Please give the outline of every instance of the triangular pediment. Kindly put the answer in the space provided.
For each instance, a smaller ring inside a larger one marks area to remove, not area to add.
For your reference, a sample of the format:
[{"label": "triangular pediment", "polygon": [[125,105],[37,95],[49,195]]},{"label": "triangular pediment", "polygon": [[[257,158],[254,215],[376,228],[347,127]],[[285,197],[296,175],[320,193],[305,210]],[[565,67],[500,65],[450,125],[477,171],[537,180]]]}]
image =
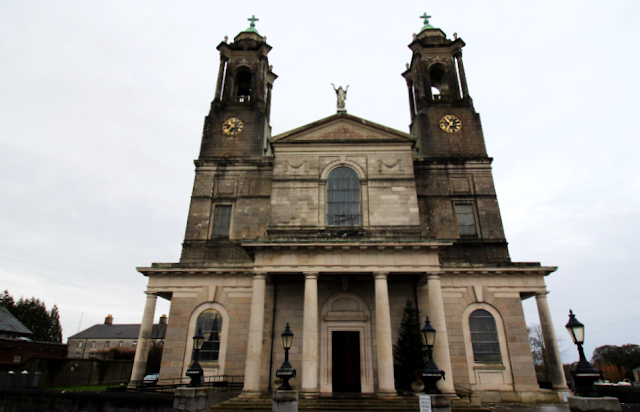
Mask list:
[{"label": "triangular pediment", "polygon": [[272,137],[269,141],[273,144],[284,143],[312,143],[338,143],[342,142],[357,143],[375,142],[379,143],[386,142],[415,142],[415,137],[409,134],[351,115],[344,113],[340,113]]}]

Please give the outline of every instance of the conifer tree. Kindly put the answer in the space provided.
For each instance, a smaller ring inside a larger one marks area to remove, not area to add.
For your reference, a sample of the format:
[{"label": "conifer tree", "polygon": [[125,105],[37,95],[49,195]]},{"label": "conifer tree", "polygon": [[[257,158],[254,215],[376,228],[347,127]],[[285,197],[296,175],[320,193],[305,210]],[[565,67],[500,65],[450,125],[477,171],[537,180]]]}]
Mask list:
[{"label": "conifer tree", "polygon": [[400,328],[397,342],[393,347],[396,388],[402,391],[410,390],[410,386],[413,381],[418,378],[427,361],[427,348],[423,341],[420,331],[420,326],[418,318],[418,313],[411,300],[407,300]]},{"label": "conifer tree", "polygon": [[0,296],[0,306],[3,306],[21,322],[26,327],[34,333],[29,338],[35,341],[62,342],[62,329],[60,324],[58,308],[55,304],[51,311],[47,311],[45,303],[34,297],[28,299],[20,298],[17,303],[6,289]]}]

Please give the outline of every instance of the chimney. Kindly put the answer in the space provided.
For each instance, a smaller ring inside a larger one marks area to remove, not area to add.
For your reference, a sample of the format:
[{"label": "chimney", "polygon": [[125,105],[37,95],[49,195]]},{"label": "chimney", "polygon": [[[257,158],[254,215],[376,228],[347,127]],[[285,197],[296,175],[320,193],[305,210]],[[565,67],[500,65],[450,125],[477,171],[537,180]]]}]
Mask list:
[{"label": "chimney", "polygon": [[104,324],[107,325],[112,325],[113,321],[113,318],[111,314],[109,314],[105,319]]},{"label": "chimney", "polygon": [[168,315],[164,314],[159,318],[159,324],[167,324],[167,316]]}]

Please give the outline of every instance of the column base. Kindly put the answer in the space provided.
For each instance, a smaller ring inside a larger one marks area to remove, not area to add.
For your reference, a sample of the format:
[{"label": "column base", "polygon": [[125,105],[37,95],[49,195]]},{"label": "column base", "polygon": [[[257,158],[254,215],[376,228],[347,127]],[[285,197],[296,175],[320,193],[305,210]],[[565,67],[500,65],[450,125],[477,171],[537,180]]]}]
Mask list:
[{"label": "column base", "polygon": [[239,398],[258,398],[261,396],[261,392],[260,391],[246,390],[248,391],[243,390],[239,396]]},{"label": "column base", "polygon": [[388,399],[397,398],[398,396],[396,392],[394,391],[378,391],[377,394],[378,399]]},{"label": "column base", "polygon": [[300,392],[300,398],[307,399],[312,399],[319,398],[320,394],[321,393],[317,390],[306,390],[302,389]]}]

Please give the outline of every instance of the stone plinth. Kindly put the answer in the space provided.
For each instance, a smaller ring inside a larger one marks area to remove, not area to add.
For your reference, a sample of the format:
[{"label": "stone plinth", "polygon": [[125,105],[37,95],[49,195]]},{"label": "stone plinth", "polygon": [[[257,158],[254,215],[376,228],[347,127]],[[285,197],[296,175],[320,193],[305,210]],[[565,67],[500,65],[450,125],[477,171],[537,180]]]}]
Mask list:
[{"label": "stone plinth", "polygon": [[206,411],[208,408],[208,390],[201,387],[199,388],[176,388],[173,409],[175,411]]},{"label": "stone plinth", "polygon": [[569,407],[571,411],[580,412],[621,412],[621,405],[619,399],[612,397],[588,397],[570,396],[568,399]]},{"label": "stone plinth", "polygon": [[278,390],[273,392],[273,405],[272,412],[298,412],[298,392],[294,390]]},{"label": "stone plinth", "polygon": [[451,401],[450,403],[451,395],[431,395],[431,404],[433,412],[451,412]]}]

